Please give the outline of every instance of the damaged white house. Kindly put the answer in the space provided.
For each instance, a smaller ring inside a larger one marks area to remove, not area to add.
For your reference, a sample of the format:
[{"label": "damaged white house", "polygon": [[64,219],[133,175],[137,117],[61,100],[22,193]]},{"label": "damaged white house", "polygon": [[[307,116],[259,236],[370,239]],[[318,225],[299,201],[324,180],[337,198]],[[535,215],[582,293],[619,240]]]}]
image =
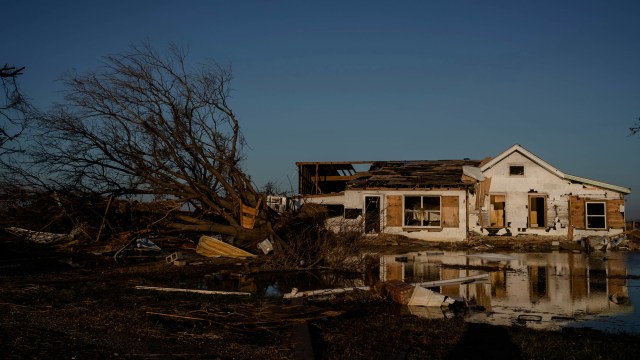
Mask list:
[{"label": "damaged white house", "polygon": [[[553,235],[576,239],[591,235],[615,235],[624,231],[624,196],[632,191],[628,188],[566,174],[519,145],[514,145],[495,157],[482,160],[374,161],[342,162],[298,162],[299,190],[304,202],[321,204],[327,208],[334,226],[358,226],[366,233],[384,233],[399,234],[418,239],[444,241],[466,240],[469,231],[486,235],[519,234]],[[370,165],[367,171],[356,171],[354,165]]]}]

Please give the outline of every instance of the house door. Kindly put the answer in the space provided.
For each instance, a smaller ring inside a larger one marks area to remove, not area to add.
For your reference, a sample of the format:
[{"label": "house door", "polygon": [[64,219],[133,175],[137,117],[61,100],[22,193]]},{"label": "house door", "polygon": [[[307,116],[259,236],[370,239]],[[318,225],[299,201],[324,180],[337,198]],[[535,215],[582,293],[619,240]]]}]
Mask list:
[{"label": "house door", "polygon": [[380,223],[381,218],[380,214],[381,206],[381,201],[379,196],[365,196],[364,201],[365,205],[364,210],[364,229],[365,233],[379,233],[381,228]]},{"label": "house door", "polygon": [[533,228],[544,227],[546,226],[546,196],[529,196],[529,227]]},{"label": "house door", "polygon": [[490,227],[505,227],[505,201],[506,195],[490,195]]}]

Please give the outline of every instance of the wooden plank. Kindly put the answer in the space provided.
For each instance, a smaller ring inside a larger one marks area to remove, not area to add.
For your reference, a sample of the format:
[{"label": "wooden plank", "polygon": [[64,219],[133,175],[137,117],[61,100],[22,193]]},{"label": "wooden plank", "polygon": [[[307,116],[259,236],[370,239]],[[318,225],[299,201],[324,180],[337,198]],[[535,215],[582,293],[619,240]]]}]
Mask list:
[{"label": "wooden plank", "polygon": [[361,290],[364,291],[369,291],[371,287],[367,286],[362,287],[349,287],[345,288],[325,289],[304,291],[300,291],[299,292],[297,288],[293,288],[291,292],[283,295],[283,298],[287,299],[294,298],[298,298],[316,296],[328,295],[333,294],[337,294]]},{"label": "wooden plank", "polygon": [[319,177],[320,181],[349,181],[357,178],[361,175],[352,175],[348,176],[336,175],[322,175],[320,176]]},{"label": "wooden plank", "polygon": [[196,252],[202,255],[210,257],[218,256],[227,257],[239,257],[243,258],[248,257],[255,257],[255,255],[211,237],[202,235],[200,239],[197,247]]},{"label": "wooden plank", "polygon": [[491,182],[491,178],[489,177],[485,177],[485,180],[482,181],[478,187],[478,191],[476,195],[476,209],[481,209],[484,205],[485,207],[485,196],[489,194]]},{"label": "wooden plank", "polygon": [[620,212],[620,206],[624,204],[624,200],[620,199],[615,200],[608,200],[606,203],[606,209],[607,227],[611,228],[620,229],[624,228],[625,224],[624,223],[624,218],[623,213]]},{"label": "wooden plank", "polygon": [[400,280],[389,280],[384,283],[384,288],[387,296],[397,303],[403,304],[407,304],[411,298],[415,287],[414,285],[408,284]]},{"label": "wooden plank", "polygon": [[260,197],[257,203],[255,208],[241,203],[241,214],[240,218],[241,226],[248,229],[253,229],[255,224],[256,219],[259,212],[260,206],[262,201],[262,197]]},{"label": "wooden plank", "polygon": [[504,212],[506,197],[505,195],[490,195],[490,222],[489,227],[505,227],[505,216]]},{"label": "wooden plank", "polygon": [[233,295],[250,296],[252,293],[240,292],[217,291],[209,290],[188,289],[178,288],[152,287],[153,286],[137,286],[134,288],[141,290],[149,290],[169,292],[182,292],[203,294],[214,295]]},{"label": "wooden plank", "polygon": [[585,199],[581,199],[576,196],[571,196],[571,200],[570,215],[571,223],[574,228],[586,228],[585,221]]},{"label": "wooden plank", "polygon": [[397,227],[402,226],[402,196],[398,195],[390,195],[386,197],[387,201],[387,226],[392,226]]},{"label": "wooden plank", "polygon": [[459,228],[459,196],[441,196],[442,206],[442,226],[449,228]]}]

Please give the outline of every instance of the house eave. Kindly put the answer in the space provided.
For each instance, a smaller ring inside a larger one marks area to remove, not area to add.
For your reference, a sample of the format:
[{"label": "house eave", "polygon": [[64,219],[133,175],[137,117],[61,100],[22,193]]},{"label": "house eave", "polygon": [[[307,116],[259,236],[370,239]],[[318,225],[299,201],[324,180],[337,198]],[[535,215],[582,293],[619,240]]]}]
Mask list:
[{"label": "house eave", "polygon": [[565,174],[565,179],[572,181],[590,185],[602,188],[611,190],[622,193],[626,195],[632,193],[630,188],[614,185],[598,181],[573,175]]}]

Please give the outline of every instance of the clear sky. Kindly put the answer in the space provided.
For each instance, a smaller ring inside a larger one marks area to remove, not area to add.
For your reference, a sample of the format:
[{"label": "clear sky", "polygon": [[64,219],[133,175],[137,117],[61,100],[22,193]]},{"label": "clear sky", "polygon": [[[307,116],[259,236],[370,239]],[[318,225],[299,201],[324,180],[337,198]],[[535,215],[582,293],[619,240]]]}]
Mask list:
[{"label": "clear sky", "polygon": [[496,155],[516,142],[566,173],[633,188],[635,192],[627,197],[627,217],[640,219],[640,136],[628,137],[628,130],[640,115],[640,1],[316,1],[85,1],[41,1],[24,0],[2,2],[0,62],[27,67],[21,82],[24,91],[42,108],[61,96],[59,79],[65,71],[96,69],[102,56],[125,51],[130,44],[148,40],[160,50],[172,42],[188,47],[194,63],[209,59],[232,66],[234,75],[232,104],[250,146],[245,167],[259,187],[271,179],[284,190],[297,190],[296,161],[390,160],[483,158]]}]

